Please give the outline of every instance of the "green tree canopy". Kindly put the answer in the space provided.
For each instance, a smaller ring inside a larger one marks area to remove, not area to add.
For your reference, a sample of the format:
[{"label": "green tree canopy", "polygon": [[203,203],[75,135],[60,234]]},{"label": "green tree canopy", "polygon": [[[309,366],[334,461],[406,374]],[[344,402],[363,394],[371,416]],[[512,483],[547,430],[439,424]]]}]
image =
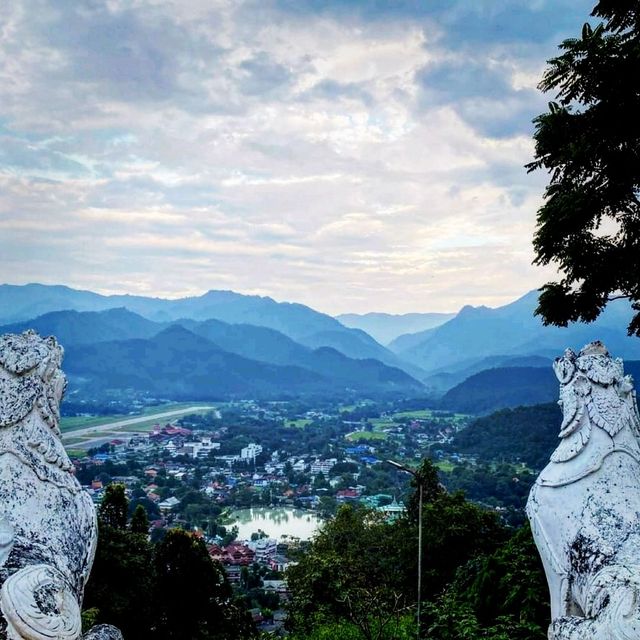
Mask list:
[{"label": "green tree canopy", "polygon": [[335,517],[324,525],[307,551],[300,558],[298,564],[288,569],[287,578],[293,594],[289,608],[292,626],[301,637],[312,637],[313,629],[319,624],[346,621],[352,626],[354,639],[377,640],[396,637],[396,632],[403,624],[403,615],[408,613],[407,605],[411,600],[404,591],[402,574],[397,570],[398,544],[404,541],[395,535],[396,529],[386,524],[380,514],[358,506],[344,505],[338,511]]},{"label": "green tree canopy", "polygon": [[[287,576],[292,592],[290,607],[290,624],[295,634],[306,638],[321,623],[347,622],[366,640],[376,640],[399,637],[408,617],[412,620],[416,602],[418,526],[417,511],[393,523],[387,523],[380,513],[347,504],[340,508],[334,518],[325,524],[297,565],[287,569]],[[495,513],[483,509],[465,500],[461,493],[449,494],[439,485],[435,468],[429,461],[418,469],[418,474],[425,485],[423,512],[423,561],[422,596],[425,601],[434,600],[455,577],[457,569],[468,561],[495,552],[508,536]]]},{"label": "green tree canopy", "polygon": [[154,619],[155,629],[154,637],[163,640],[233,640],[251,636],[251,622],[233,602],[231,588],[222,566],[211,559],[203,540],[183,530],[172,529],[155,548],[155,565],[156,581],[154,597],[155,611]]},{"label": "green tree canopy", "polygon": [[147,536],[149,531],[149,519],[146,510],[142,504],[138,504],[135,509],[130,522],[130,529],[132,533],[139,534]]},{"label": "green tree canopy", "polygon": [[152,546],[147,542],[146,529],[143,536],[126,527],[128,502],[123,485],[108,485],[99,510],[99,530],[97,552],[84,598],[84,608],[92,610],[91,620],[93,624],[112,624],[120,628],[126,638],[137,638],[148,637],[152,624],[152,593],[154,580]]},{"label": "green tree canopy", "polygon": [[109,484],[106,488],[99,510],[99,520],[103,525],[117,529],[124,530],[127,524],[128,508],[128,500],[126,496],[124,484]]},{"label": "green tree canopy", "polygon": [[539,89],[556,94],[547,111],[535,119],[535,161],[528,165],[528,170],[545,169],[550,173],[550,182],[545,192],[545,201],[538,213],[534,245],[537,265],[556,264],[561,274],[561,280],[543,285],[537,311],[545,323],[563,326],[575,320],[593,321],[611,299],[620,296],[630,300],[636,313],[628,328],[630,334],[640,335],[640,117],[640,4],[635,0],[599,0],[591,15],[601,21],[595,27],[585,23],[580,37],[566,40],[560,45],[561,54],[550,60]]},{"label": "green tree canopy", "polygon": [[434,640],[454,640],[483,638],[487,640],[544,640],[550,617],[547,585],[542,565],[529,528],[526,524],[493,553],[472,559],[458,570],[455,578],[440,597],[427,606],[427,623],[428,637]]}]

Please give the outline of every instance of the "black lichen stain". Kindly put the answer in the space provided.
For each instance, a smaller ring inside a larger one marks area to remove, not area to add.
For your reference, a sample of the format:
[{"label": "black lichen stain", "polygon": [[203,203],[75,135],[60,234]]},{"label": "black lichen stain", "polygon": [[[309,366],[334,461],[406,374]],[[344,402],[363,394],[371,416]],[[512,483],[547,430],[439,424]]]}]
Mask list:
[{"label": "black lichen stain", "polygon": [[58,604],[58,600],[57,596],[58,590],[54,584],[49,583],[49,584],[42,585],[35,589],[33,594],[35,602],[42,614],[49,616],[59,616],[60,612]]},{"label": "black lichen stain", "polygon": [[578,533],[570,547],[569,556],[572,569],[576,575],[586,575],[593,574],[601,568],[609,563],[611,559],[611,555],[604,553],[597,542],[586,537],[582,533]]}]

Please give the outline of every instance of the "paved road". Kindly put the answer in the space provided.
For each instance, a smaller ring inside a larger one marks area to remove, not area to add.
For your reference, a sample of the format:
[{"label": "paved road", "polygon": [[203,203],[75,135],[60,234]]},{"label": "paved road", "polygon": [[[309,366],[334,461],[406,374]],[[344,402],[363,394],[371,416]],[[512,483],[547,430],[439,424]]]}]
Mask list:
[{"label": "paved road", "polygon": [[71,430],[63,433],[62,439],[64,440],[69,438],[103,432],[141,423],[157,420],[161,420],[165,418],[208,410],[215,410],[214,406],[195,406],[193,407],[154,414],[121,420],[100,425],[93,426],[82,429]]}]

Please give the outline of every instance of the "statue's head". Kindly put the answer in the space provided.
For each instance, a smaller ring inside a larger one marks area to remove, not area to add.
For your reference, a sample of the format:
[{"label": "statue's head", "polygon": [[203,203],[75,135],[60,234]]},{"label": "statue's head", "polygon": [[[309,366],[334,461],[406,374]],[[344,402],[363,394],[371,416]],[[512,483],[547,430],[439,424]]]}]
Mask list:
[{"label": "statue's head", "polygon": [[27,331],[21,334],[8,334],[0,337],[0,427],[8,427],[20,422],[36,409],[48,425],[58,434],[59,407],[66,385],[66,379],[61,369],[63,350],[54,337],[42,338],[34,331]]},{"label": "statue's head", "polygon": [[587,345],[577,354],[569,349],[559,358],[555,360],[553,367],[560,384],[560,398],[559,403],[563,411],[563,420],[559,437],[567,439],[582,431],[574,446],[566,447],[566,451],[576,455],[586,446],[592,426],[601,428],[613,437],[626,426],[637,427],[637,417],[632,377],[624,374],[623,361],[619,358],[613,359],[602,342],[596,341]]}]

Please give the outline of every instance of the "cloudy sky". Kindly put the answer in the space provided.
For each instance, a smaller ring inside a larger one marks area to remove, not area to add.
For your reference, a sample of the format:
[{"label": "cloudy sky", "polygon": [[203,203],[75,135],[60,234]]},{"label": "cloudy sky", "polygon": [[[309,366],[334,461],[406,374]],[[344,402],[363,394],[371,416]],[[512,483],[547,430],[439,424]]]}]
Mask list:
[{"label": "cloudy sky", "polygon": [[578,34],[594,0],[13,0],[0,5],[0,281],[18,284],[29,282],[61,283],[108,293],[125,292],[176,297],[222,288],[302,302],[329,313],[378,311],[450,311],[466,303],[498,305],[541,285],[551,274],[532,266],[531,235],[547,176],[526,174],[523,165],[532,159],[531,120],[549,101],[535,89],[545,65],[562,38]]}]

